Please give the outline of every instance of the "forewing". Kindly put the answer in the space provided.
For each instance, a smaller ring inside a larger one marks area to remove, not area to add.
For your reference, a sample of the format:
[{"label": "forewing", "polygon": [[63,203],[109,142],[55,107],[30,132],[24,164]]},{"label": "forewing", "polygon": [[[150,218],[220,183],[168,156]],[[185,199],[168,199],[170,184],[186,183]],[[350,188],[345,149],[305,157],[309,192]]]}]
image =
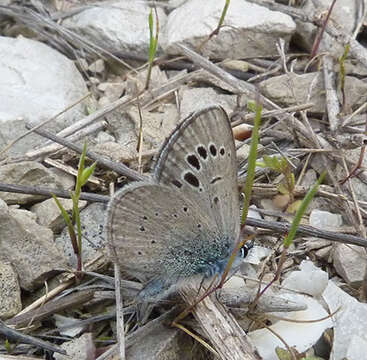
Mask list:
[{"label": "forewing", "polygon": [[183,121],[166,141],[158,157],[154,174],[157,182],[174,188],[188,198],[195,199],[201,210],[213,219],[217,231],[225,237],[230,237],[229,241],[236,242],[240,227],[239,206],[239,196],[237,184],[237,167],[234,141],[229,120],[224,110],[218,106],[214,106],[191,115]]},{"label": "forewing", "polygon": [[[209,237],[215,238],[221,247],[220,239],[213,231],[212,219],[202,213],[197,203],[181,196],[175,189],[153,183],[135,182],[124,187],[114,195],[108,207],[106,225],[106,233],[110,257],[119,263],[122,270],[144,281],[154,278],[166,279],[170,282],[180,277],[187,277],[200,270],[200,261],[208,256],[209,249],[205,248],[204,238]],[[224,251],[222,247],[219,251]]]}]

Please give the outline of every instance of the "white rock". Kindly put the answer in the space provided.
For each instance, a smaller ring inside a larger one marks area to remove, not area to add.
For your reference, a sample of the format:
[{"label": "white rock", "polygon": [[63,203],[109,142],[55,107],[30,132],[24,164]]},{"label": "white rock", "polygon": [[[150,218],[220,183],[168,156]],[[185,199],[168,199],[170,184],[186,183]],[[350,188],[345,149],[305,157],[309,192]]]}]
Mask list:
[{"label": "white rock", "polygon": [[[366,352],[363,352],[366,347],[367,337],[366,333],[367,315],[367,304],[361,303],[336,286],[331,280],[323,293],[323,297],[329,308],[332,313],[339,309],[339,311],[333,316],[334,330],[334,338],[331,357],[329,358],[332,360],[341,360],[345,359],[352,360],[361,360],[365,358]],[[356,344],[357,348],[353,349],[351,348],[352,341]],[[361,338],[363,342],[358,342],[359,338]]]},{"label": "white rock", "polygon": [[339,214],[334,214],[327,211],[324,211],[316,209],[311,212],[309,220],[309,224],[314,227],[319,229],[326,230],[334,231],[343,224],[342,216]]},{"label": "white rock", "polygon": [[[24,124],[29,123],[34,125],[51,118],[87,94],[88,90],[82,77],[73,62],[55,50],[40,42],[23,38],[12,38],[0,37],[0,49],[2,65],[0,69],[0,96],[2,100],[0,104],[0,148],[4,147],[11,141],[27,131]],[[54,133],[80,119],[83,115],[87,101],[84,101],[47,124],[46,129]],[[34,149],[36,145],[45,140],[36,134],[31,134],[20,141],[10,148],[9,154],[24,154],[25,150]]]},{"label": "white rock", "polygon": [[289,274],[282,283],[282,286],[286,288],[302,292],[316,297],[321,296],[326,287],[328,283],[328,274],[315,266],[311,261],[303,261],[300,265],[300,271],[294,271]]},{"label": "white rock", "polygon": [[[279,321],[269,327],[278,335],[291,347],[295,347],[298,352],[304,352],[316,343],[326,329],[332,326],[332,321],[328,319],[319,322],[307,323],[302,323],[302,320],[314,320],[326,317],[328,314],[317,301],[309,297],[301,295],[289,294],[285,297],[294,301],[302,301],[307,304],[307,310],[294,312],[289,313],[287,316],[276,314],[285,318],[300,321],[296,323],[284,321]],[[276,346],[284,348],[284,344],[267,329],[260,329],[249,333],[249,336],[264,360],[278,360],[275,350]]]},{"label": "white rock", "polygon": [[[277,54],[276,43],[281,37],[287,44],[295,30],[295,24],[289,16],[279,12],[275,12],[263,7],[241,0],[232,0],[228,9],[223,26],[217,34],[202,47],[202,53],[206,56],[221,59],[229,58],[236,59],[244,58],[250,54],[254,56],[267,56]],[[180,53],[175,44],[183,44],[191,48],[198,48],[217,27],[225,2],[215,1],[189,0],[183,5],[173,11],[168,15],[166,52],[176,55]]]},{"label": "white rock", "polygon": [[[103,48],[113,52],[124,52],[142,56],[148,58],[149,48],[149,28],[148,17],[151,9],[142,1],[137,2],[131,1],[119,1],[104,1],[102,5],[90,5],[83,11],[69,18],[63,22],[63,25]],[[160,29],[158,45],[159,52],[163,37],[164,29],[166,21],[166,16],[162,8],[157,7]],[[155,17],[153,11],[153,19]]]}]

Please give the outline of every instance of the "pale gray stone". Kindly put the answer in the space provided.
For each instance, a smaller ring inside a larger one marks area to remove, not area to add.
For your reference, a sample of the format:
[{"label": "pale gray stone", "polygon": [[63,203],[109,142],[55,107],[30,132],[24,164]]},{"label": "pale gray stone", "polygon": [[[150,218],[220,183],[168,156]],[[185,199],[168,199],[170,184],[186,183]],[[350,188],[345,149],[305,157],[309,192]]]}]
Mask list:
[{"label": "pale gray stone", "polygon": [[300,185],[304,186],[307,188],[311,187],[316,183],[317,179],[317,175],[315,171],[316,170],[310,169],[308,170],[307,170],[302,180]]},{"label": "pale gray stone", "polygon": [[327,211],[317,210],[319,209],[313,209],[310,215],[309,222],[309,224],[314,227],[325,230],[335,231],[337,228],[341,227],[343,223],[342,216],[339,214],[334,214]]},{"label": "pale gray stone", "polygon": [[337,244],[335,247],[333,254],[333,262],[335,269],[340,276],[351,286],[358,289],[361,285],[363,281],[367,265],[365,249],[361,247],[353,245]]},{"label": "pale gray stone", "polygon": [[[278,55],[276,48],[276,43],[280,38],[284,39],[286,46],[295,30],[296,26],[291,17],[285,14],[271,10],[243,0],[232,0],[228,9],[223,26],[217,35],[208,41],[201,50],[204,56],[220,59],[228,58],[229,54],[232,59],[239,59],[249,56],[261,56]],[[217,27],[223,10],[224,2],[214,1],[190,0],[170,13],[168,17],[166,51],[170,54],[177,55],[181,52],[176,45],[180,43],[196,50]]]},{"label": "pale gray stone", "polygon": [[[180,121],[180,118],[176,106],[172,104],[165,104],[163,111],[151,111],[143,110],[141,111],[142,123],[143,140],[143,144],[149,145],[150,148],[159,148],[163,142],[172,132],[176,128]],[[135,123],[136,135],[138,136],[140,128],[140,117],[138,109],[133,109],[128,112]]]},{"label": "pale gray stone", "polygon": [[[76,32],[93,43],[113,52],[124,52],[147,57],[149,52],[149,29],[148,18],[150,11],[150,7],[143,2],[125,1],[105,1],[89,7],[64,21],[63,25],[69,29]],[[160,30],[160,37],[157,50],[160,51],[161,42],[163,41],[162,36],[166,21],[166,16],[162,8],[157,7]]]},{"label": "pale gray stone", "polygon": [[101,59],[97,59],[97,60],[90,64],[88,68],[88,70],[92,72],[93,73],[102,74],[105,70],[105,64],[103,60]]},{"label": "pale gray stone", "polygon": [[[0,52],[2,56],[2,65],[0,69],[0,96],[2,100],[0,104],[0,119],[1,123],[0,134],[0,148],[4,147],[11,141],[27,131],[24,124],[29,123],[36,125],[54,116],[78,100],[88,92],[85,82],[73,62],[55,50],[42,43],[24,38],[14,38],[0,37]],[[56,132],[70,125],[83,116],[88,99],[50,122],[44,127],[52,132]],[[10,154],[24,154],[25,150],[34,149],[36,145],[42,143],[45,139],[35,134],[27,136],[11,147],[9,151]]]},{"label": "pale gray stone", "polygon": [[[66,226],[65,221],[58,206],[53,198],[51,198],[36,204],[29,209],[37,215],[37,223],[41,225],[49,228],[55,233],[59,233]],[[73,206],[73,202],[71,199],[67,199],[59,198],[58,200],[67,212],[71,213]],[[80,210],[84,208],[87,204],[87,201],[80,200],[78,205]]]},{"label": "pale gray stone", "polygon": [[96,353],[96,349],[94,344],[93,337],[91,333],[86,333],[77,338],[70,341],[66,341],[60,346],[67,352],[67,356],[55,353],[53,355],[56,360],[64,360],[67,358],[71,360],[87,360],[94,359],[97,357]]},{"label": "pale gray stone", "polygon": [[[29,186],[39,186],[46,187],[50,189],[62,189],[63,187],[61,182],[55,174],[55,173],[51,171],[40,163],[33,161],[23,161],[25,162],[13,163],[1,166],[0,167],[0,182],[9,184],[13,184]],[[25,204],[30,202],[34,202],[38,200],[42,200],[44,196],[29,194],[25,194],[5,192],[0,192],[0,198],[9,204]]]},{"label": "pale gray stone", "polygon": [[[18,278],[16,273],[10,263],[6,262],[0,261],[0,319],[4,320],[13,316],[17,314],[22,308],[20,287],[18,282]],[[11,251],[11,249],[8,250]]]},{"label": "pale gray stone", "polygon": [[20,286],[26,290],[31,291],[43,284],[44,280],[53,275],[58,270],[66,268],[66,261],[64,256],[56,247],[53,240],[53,234],[51,230],[43,226],[38,225],[34,220],[34,214],[26,210],[8,209],[4,201],[0,200],[0,260],[10,262],[18,274]]},{"label": "pale gray stone", "polygon": [[317,297],[321,296],[326,287],[328,283],[328,274],[315,266],[311,261],[303,261],[300,265],[300,271],[293,271],[282,281],[282,286],[289,289],[302,292],[312,296]]},{"label": "pale gray stone", "polygon": [[[263,81],[259,84],[262,94],[278,104],[282,106],[290,106],[310,102],[315,105],[308,111],[315,113],[324,113],[325,109],[325,92],[322,73],[317,72],[315,73],[300,74],[290,73],[272,77]],[[345,93],[349,95],[346,98],[346,108],[354,108],[359,106],[366,101],[367,84],[361,80],[350,76],[345,76]]]},{"label": "pale gray stone", "polygon": [[351,348],[351,343],[357,341],[358,343],[358,337],[363,340],[358,346],[363,351],[367,338],[366,334],[367,312],[367,304],[361,303],[342,290],[331,281],[329,283],[323,294],[323,297],[328,306],[330,312],[333,313],[339,309],[339,310],[332,318],[334,331],[332,351],[330,359],[333,360],[342,360],[346,359],[351,360],[360,360],[365,358],[365,353],[360,357],[361,352],[357,352],[358,357],[351,357],[348,355],[353,355]]},{"label": "pale gray stone", "polygon": [[[95,257],[98,251],[105,247],[104,223],[105,219],[106,205],[99,203],[92,203],[80,212],[80,215],[82,227],[82,251],[83,263],[87,262]],[[56,245],[65,255],[70,263],[74,269],[76,266],[76,259],[67,229],[65,227],[60,236],[55,239]]]},{"label": "pale gray stone", "polygon": [[48,168],[49,171],[53,174],[64,190],[71,190],[75,188],[75,176],[62,170],[58,168]]}]

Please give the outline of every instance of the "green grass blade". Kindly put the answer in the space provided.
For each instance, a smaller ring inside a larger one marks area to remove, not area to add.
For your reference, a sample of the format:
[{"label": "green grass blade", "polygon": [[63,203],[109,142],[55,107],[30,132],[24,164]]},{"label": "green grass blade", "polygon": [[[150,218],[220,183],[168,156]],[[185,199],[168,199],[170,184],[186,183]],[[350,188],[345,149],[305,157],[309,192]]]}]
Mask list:
[{"label": "green grass blade", "polygon": [[297,231],[298,227],[305,212],[309,204],[317,192],[320,185],[324,179],[326,175],[326,171],[324,171],[320,176],[316,183],[313,186],[307,193],[299,207],[294,218],[287,236],[285,237],[284,242],[283,241],[285,247],[289,247],[292,243]]},{"label": "green grass blade", "polygon": [[252,130],[251,143],[249,155],[248,160],[248,168],[246,180],[243,192],[245,197],[244,202],[242,216],[241,221],[242,225],[244,224],[248,214],[248,210],[250,202],[251,195],[255,174],[257,150],[259,139],[259,131],[261,123],[261,119],[262,105],[257,103],[256,109],[256,113],[254,122],[254,126]]}]

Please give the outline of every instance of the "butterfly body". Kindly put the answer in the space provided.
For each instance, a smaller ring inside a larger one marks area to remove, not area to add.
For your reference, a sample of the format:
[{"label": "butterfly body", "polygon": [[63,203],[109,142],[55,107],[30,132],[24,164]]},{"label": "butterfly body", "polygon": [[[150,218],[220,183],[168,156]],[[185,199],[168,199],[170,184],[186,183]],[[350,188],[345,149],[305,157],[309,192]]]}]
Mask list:
[{"label": "butterfly body", "polygon": [[[107,216],[107,236],[111,258],[119,263],[122,270],[146,283],[145,287],[139,295],[141,301],[163,297],[182,283],[195,277],[206,278],[222,274],[237,243],[240,229],[239,196],[237,185],[237,168],[234,142],[229,121],[223,109],[216,105],[190,116],[181,123],[162,146],[151,181],[131,183],[125,186],[115,194],[109,205]],[[235,258],[235,265],[239,265],[241,253]]]}]

